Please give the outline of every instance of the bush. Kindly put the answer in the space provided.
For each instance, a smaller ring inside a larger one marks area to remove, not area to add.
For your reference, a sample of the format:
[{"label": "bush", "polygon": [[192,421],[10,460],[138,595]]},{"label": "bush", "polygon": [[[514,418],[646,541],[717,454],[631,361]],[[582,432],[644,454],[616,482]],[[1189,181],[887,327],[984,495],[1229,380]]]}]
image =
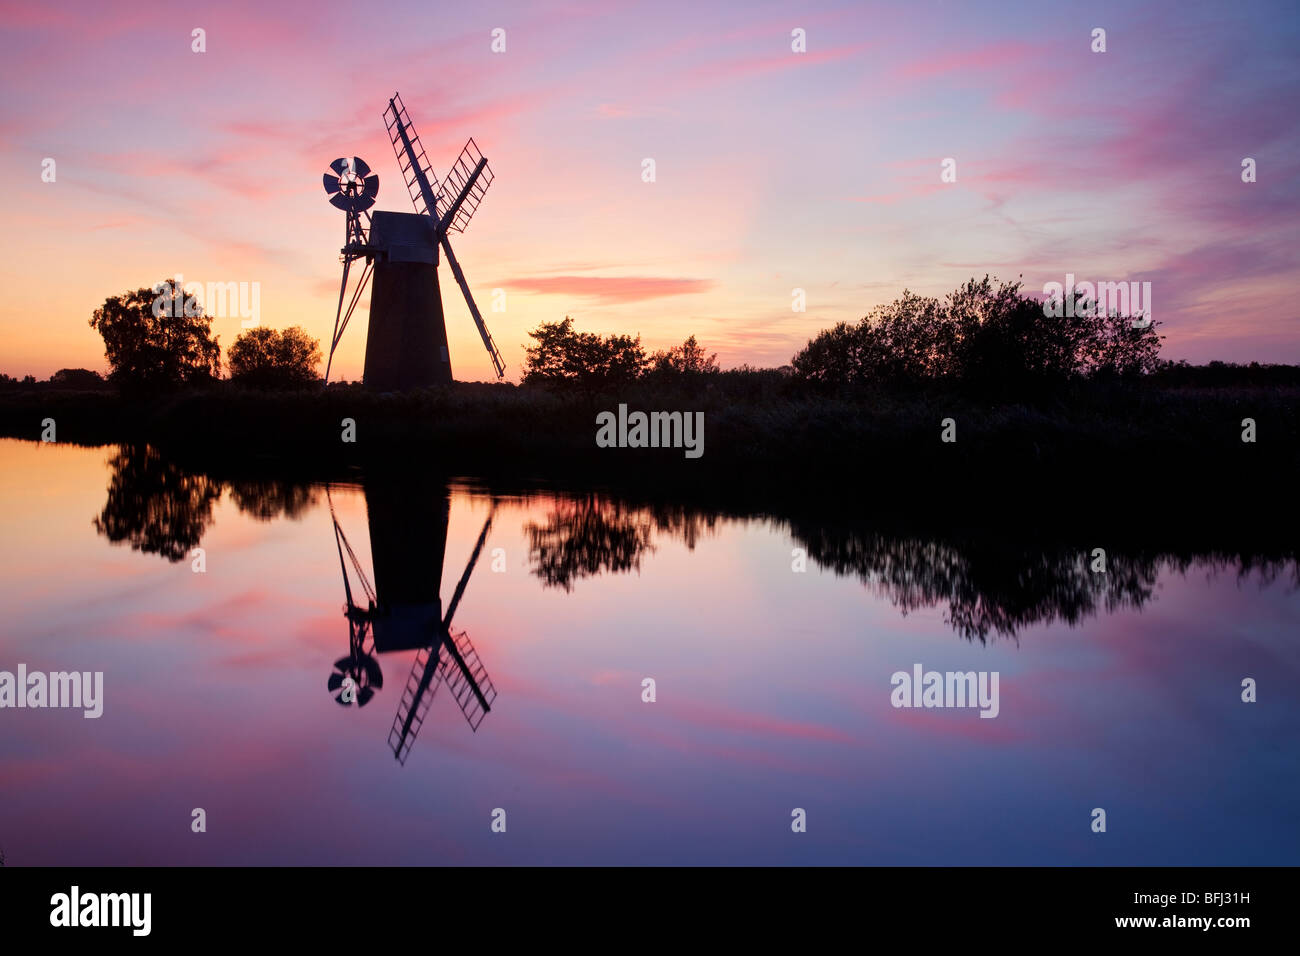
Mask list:
[{"label": "bush", "polygon": [[843,322],[813,338],[792,360],[793,373],[801,381],[835,390],[854,390],[869,387],[920,387],[946,384],[982,394],[1031,392],[1083,377],[1132,377],[1157,370],[1160,338],[1154,324],[1134,329],[1130,319],[1117,315],[1083,315],[1081,295],[1073,316],[1047,317],[1041,303],[1023,294],[1020,282],[996,284],[986,275],[983,280],[972,279],[941,301],[904,291],[902,298],[874,310],[854,326]]},{"label": "bush", "polygon": [[693,334],[680,346],[675,346],[665,351],[657,351],[651,358],[651,371],[660,374],[687,376],[713,374],[719,371],[716,353],[708,354],[697,342]]},{"label": "bush", "polygon": [[49,384],[56,387],[70,389],[95,390],[103,388],[106,384],[105,380],[98,372],[82,368],[73,369],[65,368],[57,371],[49,378]]},{"label": "bush", "polygon": [[589,395],[602,391],[622,387],[636,380],[648,364],[639,336],[612,335],[603,338],[593,333],[575,332],[571,316],[561,322],[543,323],[527,334],[538,343],[526,349],[527,358],[523,383],[577,389]]},{"label": "bush", "polygon": [[315,383],[318,379],[316,369],[322,358],[318,340],[311,338],[301,327],[293,327],[280,331],[260,326],[251,329],[238,336],[228,351],[228,360],[232,381],[245,385],[262,388],[295,388]]}]

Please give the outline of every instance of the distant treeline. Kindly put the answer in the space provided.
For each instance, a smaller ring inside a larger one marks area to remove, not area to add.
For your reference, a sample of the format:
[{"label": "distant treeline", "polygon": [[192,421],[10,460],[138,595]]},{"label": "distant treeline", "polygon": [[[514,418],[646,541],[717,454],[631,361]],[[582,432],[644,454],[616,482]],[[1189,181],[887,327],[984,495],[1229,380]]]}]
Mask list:
[{"label": "distant treeline", "polygon": [[[1097,493],[1166,497],[1174,486],[1230,501],[1257,502],[1265,485],[1293,485],[1300,470],[1300,366],[1160,361],[1155,323],[1142,327],[1119,315],[1050,318],[1015,285],[995,285],[987,279],[969,282],[942,301],[906,294],[855,325],[841,324],[818,335],[784,367],[724,369],[693,336],[679,346],[648,355],[637,337],[579,332],[569,318],[533,329],[521,385],[462,382],[401,393],[376,393],[357,384],[219,379],[202,372],[162,390],[123,386],[106,392],[95,373],[64,369],[49,384],[0,380],[0,434],[41,439],[46,418],[56,423],[58,440],[97,443],[143,442],[344,468],[378,461],[425,462],[454,473],[671,485],[706,485],[730,491],[752,484],[823,490],[890,486],[883,500],[1071,487],[1082,497]],[[633,411],[690,413],[703,418],[703,457],[687,460],[680,448],[598,445],[597,420],[623,406]],[[159,347],[151,332],[125,352],[141,363]],[[280,338],[269,334],[250,341],[274,364]],[[212,351],[197,345],[190,354],[210,371]]]},{"label": "distant treeline", "polygon": [[[994,402],[1037,402],[1087,382],[1144,382],[1167,387],[1291,386],[1300,384],[1300,366],[1214,362],[1201,366],[1160,360],[1159,322],[1138,323],[1128,317],[1086,307],[1082,295],[1065,315],[1047,315],[1041,302],[1025,294],[1020,283],[997,282],[988,277],[970,280],[942,299],[905,293],[898,299],[875,309],[857,323],[842,322],[817,334],[780,369],[720,368],[716,357],[692,336],[678,346],[648,354],[637,335],[601,335],[576,329],[571,318],[543,323],[528,333],[522,387],[584,396],[590,401],[641,385],[668,392],[719,390],[751,397],[770,394],[869,397],[915,393],[956,394]],[[259,326],[242,333],[225,353],[230,380],[222,380],[222,352],[207,315],[159,310],[153,292],[143,288],[107,298],[88,323],[102,334],[111,371],[106,378],[89,369],[61,369],[46,383],[0,375],[0,390],[43,385],[60,390],[100,390],[110,384],[134,393],[218,387],[223,381],[258,390],[319,390],[320,343],[298,327],[279,330]]]}]

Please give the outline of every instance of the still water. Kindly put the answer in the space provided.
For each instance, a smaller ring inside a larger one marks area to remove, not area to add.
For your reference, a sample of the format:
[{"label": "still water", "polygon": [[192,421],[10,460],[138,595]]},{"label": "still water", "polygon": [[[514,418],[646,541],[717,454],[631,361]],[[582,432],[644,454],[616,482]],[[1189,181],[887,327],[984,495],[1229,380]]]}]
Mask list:
[{"label": "still water", "polygon": [[[1063,553],[865,531],[804,521],[546,492],[488,495],[473,483],[368,477],[333,485],[219,478],[179,467],[151,448],[84,448],[0,440],[0,672],[103,672],[103,716],[88,720],[79,709],[0,708],[0,848],[9,864],[1296,864],[1299,860],[1300,605],[1295,560],[1169,553],[1109,554],[1106,575],[1088,569],[1090,541]],[[891,676],[920,670],[997,675],[996,717],[972,707],[899,707]],[[1243,679],[1257,681],[1258,702],[1242,702]],[[1106,832],[1093,832],[1094,808],[1106,810]],[[191,830],[200,807],[207,831]]]}]

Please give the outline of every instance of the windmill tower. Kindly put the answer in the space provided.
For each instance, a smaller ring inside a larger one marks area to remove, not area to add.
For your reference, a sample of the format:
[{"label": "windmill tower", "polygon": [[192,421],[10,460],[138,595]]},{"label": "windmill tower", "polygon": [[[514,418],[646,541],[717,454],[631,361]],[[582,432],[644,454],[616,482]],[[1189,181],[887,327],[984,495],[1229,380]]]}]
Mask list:
[{"label": "windmill tower", "polygon": [[[333,179],[326,173],[324,185],[332,203],[349,214],[347,237],[341,252],[344,269],[326,373],[328,381],[332,358],[365,287],[373,277],[364,371],[365,386],[386,392],[452,382],[447,336],[438,277],[439,253],[441,249],[463,294],[498,377],[504,377],[505,365],[477,307],[449,240],[449,232],[464,232],[494,177],[472,137],[439,184],[399,95],[393,95],[382,115],[416,213],[367,212],[378,190],[378,176],[367,178],[370,169],[360,159],[336,160],[331,169],[343,164]],[[366,264],[344,312],[351,262],[364,257]],[[360,175],[360,185],[353,185],[343,174]]]},{"label": "windmill tower", "polygon": [[[489,513],[467,564],[444,613],[440,593],[450,504],[448,494],[430,495],[427,490],[367,482],[365,488],[375,586],[369,582],[330,505],[347,601],[345,615],[349,622],[349,655],[336,662],[327,686],[339,703],[351,703],[344,695],[345,680],[351,680],[356,704],[364,706],[384,684],[376,655],[416,649],[416,655],[390,731],[389,743],[397,760],[404,765],[439,687],[445,682],[473,732],[477,730],[496,697],[496,691],[466,632],[452,633],[452,621],[491,528],[493,513]],[[350,561],[367,604],[356,603],[348,571]]]}]

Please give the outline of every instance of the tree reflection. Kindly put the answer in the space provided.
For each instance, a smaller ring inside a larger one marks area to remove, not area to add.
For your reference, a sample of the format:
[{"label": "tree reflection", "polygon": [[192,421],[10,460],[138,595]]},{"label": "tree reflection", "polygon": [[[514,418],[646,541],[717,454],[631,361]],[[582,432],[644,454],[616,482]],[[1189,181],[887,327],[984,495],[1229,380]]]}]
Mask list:
[{"label": "tree reflection", "polygon": [[[985,642],[992,637],[1014,637],[1026,628],[1061,623],[1074,627],[1097,615],[1125,609],[1142,610],[1153,598],[1161,571],[1185,572],[1192,566],[1259,574],[1263,582],[1288,573],[1300,587],[1300,562],[1295,548],[1274,546],[1223,552],[1212,547],[1108,551],[1103,572],[1094,570],[1088,550],[1069,543],[1028,541],[1005,529],[979,534],[899,534],[844,518],[778,518],[815,566],[860,580],[869,590],[893,603],[904,614],[927,608],[943,607],[946,623],[963,638]],[[575,580],[604,572],[621,573],[639,569],[642,554],[653,550],[656,535],[668,535],[693,549],[702,534],[712,533],[721,517],[717,511],[678,505],[634,505],[597,494],[561,501],[548,514],[545,524],[526,524],[533,572],[547,585],[571,590]]]},{"label": "tree reflection", "polygon": [[107,499],[100,516],[93,521],[96,530],[114,543],[127,542],[134,550],[158,554],[173,562],[181,561],[197,545],[212,519],[212,510],[221,493],[221,484],[205,475],[186,472],[164,458],[158,450],[150,446],[122,446],[109,462],[111,470]]},{"label": "tree reflection", "polygon": [[544,525],[529,522],[524,529],[529,541],[529,559],[537,576],[548,586],[558,586],[569,592],[575,579],[597,575],[603,571],[621,573],[639,569],[642,555],[652,549],[652,523],[646,512],[640,509],[629,509],[618,503],[589,495],[562,500],[548,515]]},{"label": "tree reflection", "polygon": [[136,551],[160,555],[173,562],[184,560],[199,543],[214,519],[213,508],[228,485],[232,499],[240,511],[264,522],[280,517],[298,518],[318,502],[318,490],[306,483],[264,479],[225,481],[203,472],[191,471],[164,456],[158,449],[147,445],[123,445],[109,461],[110,475],[107,497],[102,512],[92,522],[97,531],[115,543],[126,542]]},{"label": "tree reflection", "polygon": [[1151,598],[1162,562],[1152,557],[1109,554],[1105,573],[1093,572],[1084,551],[1017,546],[1007,535],[957,541],[901,536],[792,521],[790,531],[816,565],[861,579],[873,592],[887,598],[905,614],[923,608],[946,605],[945,621],[964,639],[986,641],[990,635],[1014,636],[1025,627],[1061,622],[1074,626],[1105,609],[1142,608]]},{"label": "tree reflection", "polygon": [[241,512],[261,521],[270,521],[280,517],[297,519],[317,505],[320,493],[316,487],[308,484],[268,479],[253,480],[234,480],[229,483],[230,496]]}]

